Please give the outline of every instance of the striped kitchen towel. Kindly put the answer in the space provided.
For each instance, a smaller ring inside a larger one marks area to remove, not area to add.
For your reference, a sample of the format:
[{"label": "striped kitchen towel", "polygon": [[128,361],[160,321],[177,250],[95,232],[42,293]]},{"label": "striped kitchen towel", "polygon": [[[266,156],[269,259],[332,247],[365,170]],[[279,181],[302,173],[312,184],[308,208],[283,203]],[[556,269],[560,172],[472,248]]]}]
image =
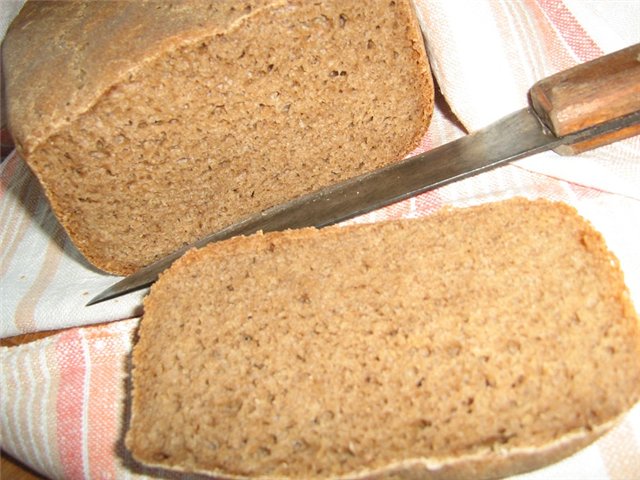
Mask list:
[{"label": "striped kitchen towel", "polygon": [[[188,478],[135,466],[122,443],[128,411],[129,388],[128,381],[129,363],[143,292],[87,309],[83,307],[88,298],[115,280],[92,269],[73,247],[53,217],[37,183],[22,160],[13,153],[0,167],[0,289],[0,335],[4,337],[24,332],[81,326],[30,344],[0,349],[0,423],[3,449],[50,478]],[[503,115],[524,106],[528,88],[539,78],[601,54],[640,42],[640,2],[584,0],[415,0],[425,35],[432,65],[441,93],[432,125],[419,150],[426,150],[484,126]],[[350,221],[359,222],[428,215],[444,206],[465,206],[517,196],[561,200],[573,205],[600,230],[621,264],[636,308],[640,305],[640,137],[575,157],[560,157],[550,152],[450,185]],[[523,479],[635,479],[640,471],[640,406],[636,406],[617,428],[590,447],[551,467],[519,477]]]},{"label": "striped kitchen towel", "polygon": [[[471,131],[485,126],[503,116],[526,106],[528,89],[538,80],[575,65],[640,42],[640,2],[633,0],[616,0],[609,2],[586,0],[489,0],[485,1],[455,0],[445,1],[415,0],[427,42],[432,67],[443,93],[460,121]],[[559,157],[555,155],[542,155],[519,161],[518,166],[583,185],[627,195],[640,200],[640,164],[637,160],[640,149],[640,136],[574,157]]]},{"label": "striped kitchen towel", "polygon": [[[129,413],[129,355],[138,321],[133,319],[114,323],[107,326],[76,328],[18,348],[1,348],[0,355],[3,367],[0,373],[0,381],[3,387],[0,416],[3,435],[3,448],[16,458],[21,459],[49,478],[78,479],[114,479],[173,478],[186,480],[193,477],[142,467],[133,460],[122,443]],[[575,480],[605,479],[634,480],[640,470],[640,405],[637,405],[618,426],[591,446],[552,466],[513,478],[520,480],[548,480],[552,479]]]}]

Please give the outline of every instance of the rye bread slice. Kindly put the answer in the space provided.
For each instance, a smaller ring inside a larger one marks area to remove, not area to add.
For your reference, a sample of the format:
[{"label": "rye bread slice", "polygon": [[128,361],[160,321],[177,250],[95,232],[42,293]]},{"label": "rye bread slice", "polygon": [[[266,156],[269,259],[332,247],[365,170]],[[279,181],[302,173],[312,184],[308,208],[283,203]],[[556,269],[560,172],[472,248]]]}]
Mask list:
[{"label": "rye bread slice", "polygon": [[224,477],[285,478],[363,477],[490,478],[535,469],[566,456],[606,431],[640,397],[640,330],[618,263],[608,250],[601,235],[571,207],[561,203],[516,199],[459,210],[447,210],[426,218],[318,230],[310,229],[237,238],[189,252],[161,277],[148,295],[133,358],[133,405],[127,445],[138,462],[172,469],[210,473]]}]

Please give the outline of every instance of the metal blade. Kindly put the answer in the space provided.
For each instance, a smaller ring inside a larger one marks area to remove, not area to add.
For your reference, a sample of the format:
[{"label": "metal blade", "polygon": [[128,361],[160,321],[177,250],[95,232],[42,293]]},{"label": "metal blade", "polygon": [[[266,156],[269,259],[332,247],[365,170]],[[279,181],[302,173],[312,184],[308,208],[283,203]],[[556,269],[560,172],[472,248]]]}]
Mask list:
[{"label": "metal blade", "polygon": [[609,131],[613,131],[640,121],[639,112],[562,138],[557,137],[547,130],[529,107],[507,116],[485,128],[447,144],[397,163],[295,199],[287,203],[273,207],[193,243],[121,280],[92,299],[87,306],[149,286],[157,279],[159,275],[188,250],[235,236],[252,234],[260,230],[265,232],[313,226],[322,227],[339,222],[444,185],[479,173],[520,158]]}]

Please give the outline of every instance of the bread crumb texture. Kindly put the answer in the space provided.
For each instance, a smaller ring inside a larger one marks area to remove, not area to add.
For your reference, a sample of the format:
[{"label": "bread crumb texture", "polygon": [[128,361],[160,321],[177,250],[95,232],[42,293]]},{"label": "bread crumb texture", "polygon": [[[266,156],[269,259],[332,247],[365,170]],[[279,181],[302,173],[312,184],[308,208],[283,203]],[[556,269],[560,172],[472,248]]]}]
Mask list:
[{"label": "bread crumb texture", "polygon": [[629,300],[620,269],[598,233],[570,207],[555,202],[516,200],[445,212],[427,218],[317,230],[310,229],[237,238],[188,253],[160,278],[147,298],[134,354],[132,416],[127,443],[135,458],[144,463],[188,471],[212,472],[224,476],[317,478],[361,475],[420,459],[428,463],[475,456],[492,458],[492,470],[473,469],[473,478],[531,468],[550,461],[550,457],[506,469],[511,452],[545,447],[573,434],[585,436],[616,419],[636,402],[640,394],[640,335],[637,315]]},{"label": "bread crumb texture", "polygon": [[28,2],[9,32],[4,47],[10,122],[19,149],[42,183],[55,212],[77,247],[98,267],[116,273],[129,273],[203,236],[288,199],[400,160],[418,144],[428,126],[433,108],[433,85],[421,35],[410,0],[236,1],[195,1],[161,2]]}]

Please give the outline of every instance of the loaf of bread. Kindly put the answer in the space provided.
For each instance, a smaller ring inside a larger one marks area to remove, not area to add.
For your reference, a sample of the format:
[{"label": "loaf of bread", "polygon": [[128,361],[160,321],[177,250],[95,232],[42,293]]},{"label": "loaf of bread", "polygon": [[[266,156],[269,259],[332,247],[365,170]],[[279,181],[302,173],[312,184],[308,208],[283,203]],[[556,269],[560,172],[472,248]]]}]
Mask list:
[{"label": "loaf of bread", "polygon": [[516,199],[465,209],[444,211],[431,217],[375,224],[281,232],[236,238],[189,252],[158,279],[147,298],[133,355],[132,410],[126,444],[136,460],[148,465],[228,477],[275,478],[492,478],[538,468],[571,454],[610,428],[640,397],[640,322],[628,296],[620,268],[598,232],[572,208],[562,203]]},{"label": "loaf of bread", "polygon": [[410,0],[217,0],[137,1],[101,1],[27,2],[7,33],[3,54],[9,125],[18,149],[41,182],[57,217],[79,250],[97,267],[114,273],[127,274],[203,236],[288,199],[399,160],[417,146],[428,125],[433,108],[433,86],[422,38]]}]

